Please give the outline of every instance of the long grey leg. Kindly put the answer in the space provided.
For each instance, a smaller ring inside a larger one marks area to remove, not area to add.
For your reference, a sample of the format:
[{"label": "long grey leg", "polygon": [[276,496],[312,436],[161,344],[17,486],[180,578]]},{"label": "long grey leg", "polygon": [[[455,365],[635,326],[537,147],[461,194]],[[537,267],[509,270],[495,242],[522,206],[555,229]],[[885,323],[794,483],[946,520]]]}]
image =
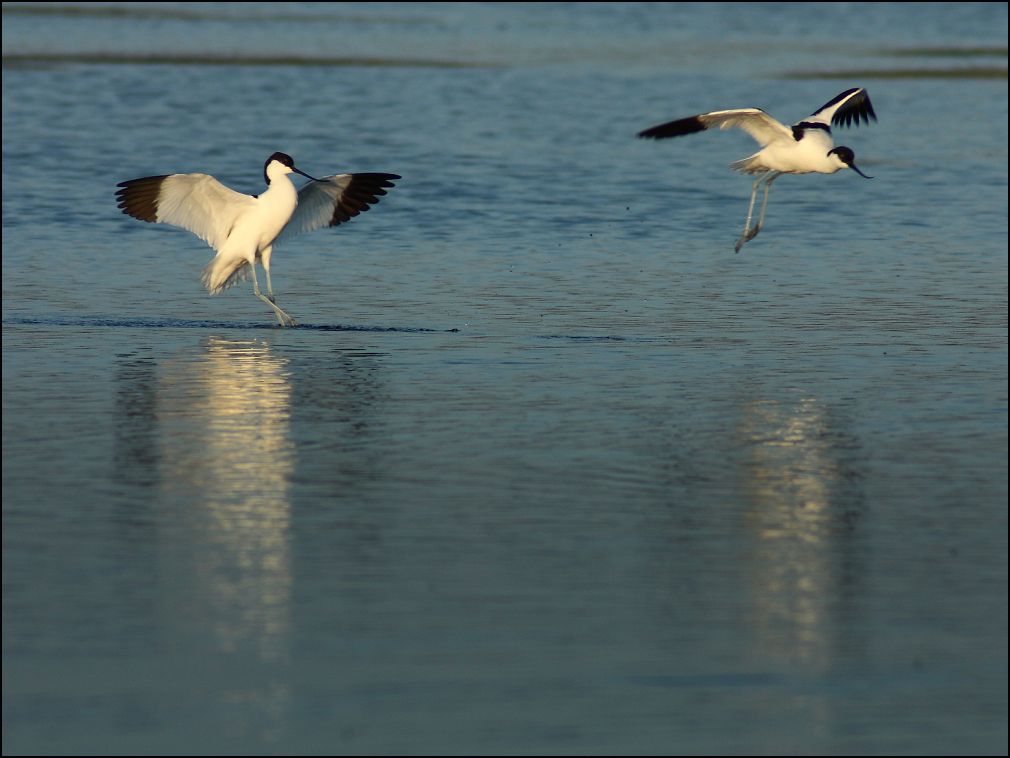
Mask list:
[{"label": "long grey leg", "polygon": [[760,175],[754,182],[748,210],[742,235],[736,243],[735,250],[738,253],[744,243],[749,239],[748,234],[758,187],[764,176]]},{"label": "long grey leg", "polygon": [[272,286],[270,270],[270,262],[272,254],[272,244],[261,251],[261,263],[265,273],[268,291],[267,296],[270,301],[275,303],[275,298],[272,290]]},{"label": "long grey leg", "polygon": [[267,287],[268,291],[267,296],[271,302],[275,302],[275,300],[272,289],[272,285],[270,273],[269,268],[264,268],[265,272]]},{"label": "long grey leg", "polygon": [[773,172],[765,182],[765,189],[763,201],[758,222],[753,237],[757,234],[763,226],[770,188],[771,184],[783,173],[780,172]]},{"label": "long grey leg", "polygon": [[[297,325],[294,319],[273,302],[272,292],[269,297],[262,294],[259,288],[254,265],[250,266],[252,273],[254,295],[270,306],[273,311],[274,311],[280,325],[292,327]],[[267,274],[268,278],[268,289],[269,287],[269,274]]]},{"label": "long grey leg", "polygon": [[[770,172],[761,176],[754,184],[744,233],[736,243],[735,250],[737,254],[745,243],[757,236],[763,225],[771,183],[782,173],[780,172]],[[749,227],[757,191],[761,182],[764,182],[765,190],[761,209],[758,222],[753,227]]]}]

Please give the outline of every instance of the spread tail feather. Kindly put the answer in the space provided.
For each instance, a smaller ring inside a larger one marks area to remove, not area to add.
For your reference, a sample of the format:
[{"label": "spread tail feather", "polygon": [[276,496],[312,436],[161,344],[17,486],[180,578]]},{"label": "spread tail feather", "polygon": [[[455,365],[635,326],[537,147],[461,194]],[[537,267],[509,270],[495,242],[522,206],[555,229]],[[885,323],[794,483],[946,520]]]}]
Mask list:
[{"label": "spread tail feather", "polygon": [[247,261],[241,258],[237,259],[224,260],[218,255],[203,269],[202,280],[203,284],[210,294],[214,295],[218,294],[246,278],[249,272],[249,265]]},{"label": "spread tail feather", "polygon": [[767,172],[768,169],[761,165],[760,161],[757,161],[758,153],[746,158],[730,163],[729,167],[736,172],[748,174],[761,173]]}]

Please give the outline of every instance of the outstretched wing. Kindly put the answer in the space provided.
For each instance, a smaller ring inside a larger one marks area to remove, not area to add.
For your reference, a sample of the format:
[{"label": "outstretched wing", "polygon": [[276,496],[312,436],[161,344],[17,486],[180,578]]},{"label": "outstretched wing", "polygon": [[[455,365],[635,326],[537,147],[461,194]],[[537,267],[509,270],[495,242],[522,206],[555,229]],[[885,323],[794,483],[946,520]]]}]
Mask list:
[{"label": "outstretched wing", "polygon": [[309,182],[298,191],[298,207],[277,239],[322,228],[334,226],[347,221],[365,211],[378,202],[381,196],[387,194],[386,189],[394,186],[394,180],[402,179],[399,175],[383,173],[358,173],[327,176],[318,181]]},{"label": "outstretched wing", "polygon": [[205,241],[217,251],[224,244],[239,217],[255,206],[255,199],[227,188],[212,176],[197,173],[146,177],[118,183],[119,189],[116,193],[119,208],[126,214],[146,222],[168,224],[188,230]]},{"label": "outstretched wing", "polygon": [[660,139],[690,134],[713,128],[726,129],[735,127],[744,130],[761,145],[765,146],[776,139],[791,138],[792,134],[789,128],[779,122],[760,109],[754,108],[746,108],[711,112],[673,121],[650,128],[639,133],[637,137]]},{"label": "outstretched wing", "polygon": [[871,119],[876,122],[877,118],[867,92],[864,88],[855,88],[844,91],[813,113],[807,120],[816,123],[837,126],[858,126],[861,121],[868,125]]}]

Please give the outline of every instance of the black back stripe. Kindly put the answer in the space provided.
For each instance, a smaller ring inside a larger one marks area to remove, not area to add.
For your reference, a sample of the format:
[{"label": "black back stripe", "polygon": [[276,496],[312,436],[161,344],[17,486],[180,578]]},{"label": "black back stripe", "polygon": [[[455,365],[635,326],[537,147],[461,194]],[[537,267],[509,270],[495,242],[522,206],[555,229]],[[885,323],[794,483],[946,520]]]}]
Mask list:
[{"label": "black back stripe", "polygon": [[830,127],[826,124],[815,122],[811,122],[803,121],[791,127],[794,139],[798,142],[802,139],[806,131],[812,129],[818,129],[823,130],[830,135],[831,131]]}]

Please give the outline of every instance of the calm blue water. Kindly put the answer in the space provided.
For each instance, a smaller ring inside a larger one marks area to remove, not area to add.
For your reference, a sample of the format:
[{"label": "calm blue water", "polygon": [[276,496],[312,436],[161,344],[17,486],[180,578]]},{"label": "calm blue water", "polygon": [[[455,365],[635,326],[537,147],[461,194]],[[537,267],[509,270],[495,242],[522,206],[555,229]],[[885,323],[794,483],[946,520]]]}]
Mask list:
[{"label": "calm blue water", "polygon": [[[192,4],[3,8],[3,753],[308,753],[813,753],[1007,753],[1007,4],[747,5]],[[210,298],[198,278],[212,252],[191,234],[129,220],[114,207],[115,183],[151,174],[206,170],[242,192],[262,191],[262,160],[278,149],[312,174],[375,170],[404,176],[382,203],[347,225],[293,240],[273,255],[274,290],[301,327],[283,331],[246,285]],[[852,175],[786,177],[775,184],[763,233],[734,256],[751,184],[725,167],[755,150],[746,134],[722,133],[656,143],[633,138],[641,128],[719,107],[758,106],[791,123],[852,85],[869,88],[880,123],[835,134],[874,181]]]}]

